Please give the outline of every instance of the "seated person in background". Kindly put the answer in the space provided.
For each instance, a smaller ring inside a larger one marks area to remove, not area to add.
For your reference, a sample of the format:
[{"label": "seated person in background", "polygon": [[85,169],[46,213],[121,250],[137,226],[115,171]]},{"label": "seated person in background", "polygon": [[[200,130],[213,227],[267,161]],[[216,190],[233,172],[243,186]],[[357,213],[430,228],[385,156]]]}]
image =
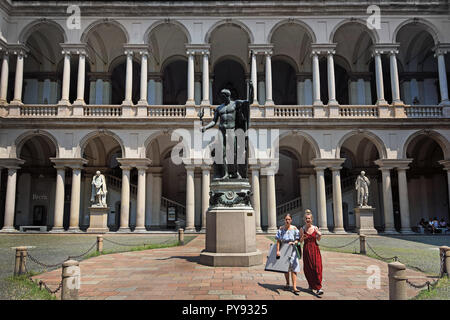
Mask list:
[{"label": "seated person in background", "polygon": [[439,227],[439,222],[437,218],[435,216],[432,223],[433,223],[433,225],[435,232],[440,232]]},{"label": "seated person in background", "polygon": [[420,220],[418,225],[424,228],[428,227],[427,226],[427,224],[424,218],[420,218],[422,219]]},{"label": "seated person in background", "polygon": [[445,222],[444,218],[442,218],[439,224],[440,227],[442,228],[446,228],[447,227],[447,223]]},{"label": "seated person in background", "polygon": [[431,232],[433,234],[435,233],[435,229],[432,218],[430,218],[428,223],[427,230]]}]

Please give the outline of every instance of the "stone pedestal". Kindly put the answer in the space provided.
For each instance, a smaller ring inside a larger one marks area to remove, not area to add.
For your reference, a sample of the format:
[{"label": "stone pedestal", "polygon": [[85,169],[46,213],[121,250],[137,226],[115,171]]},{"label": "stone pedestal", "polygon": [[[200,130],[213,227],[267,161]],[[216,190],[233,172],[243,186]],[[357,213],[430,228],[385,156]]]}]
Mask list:
[{"label": "stone pedestal", "polygon": [[210,201],[210,206],[206,214],[206,247],[200,255],[200,263],[205,265],[227,267],[247,267],[262,264],[262,255],[260,251],[256,249],[256,238],[255,215],[250,203],[251,188],[249,182],[243,179],[241,180],[236,180],[216,181],[211,184]]},{"label": "stone pedestal", "polygon": [[373,216],[375,209],[376,208],[370,207],[357,207],[354,209],[356,216],[356,230],[358,234],[370,235],[377,234],[378,234],[377,230],[374,227],[374,221]]},{"label": "stone pedestal", "polygon": [[107,221],[108,213],[110,208],[106,207],[89,207],[90,217],[90,224],[88,229],[87,230],[88,233],[105,233],[109,231],[108,227],[107,226]]}]

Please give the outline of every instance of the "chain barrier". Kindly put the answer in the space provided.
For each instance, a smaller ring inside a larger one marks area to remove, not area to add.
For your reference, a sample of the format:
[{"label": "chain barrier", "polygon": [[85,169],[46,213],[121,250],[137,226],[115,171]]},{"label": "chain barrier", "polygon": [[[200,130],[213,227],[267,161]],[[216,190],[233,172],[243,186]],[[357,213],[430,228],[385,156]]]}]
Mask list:
[{"label": "chain barrier", "polygon": [[[62,279],[58,286],[55,290],[51,290],[43,280],[39,280],[39,283],[38,283],[40,290],[42,290],[42,286],[51,294],[55,294],[61,289],[63,284],[63,280]],[[24,265],[26,274],[29,281],[30,281],[33,283],[35,283],[34,279],[32,278],[31,274],[28,270],[26,263]]]},{"label": "chain barrier", "polygon": [[86,255],[95,247],[96,247],[97,243],[97,242],[96,240],[91,247],[85,252],[79,255],[75,256],[70,256],[68,257],[69,261],[71,259],[76,259],[82,257]]},{"label": "chain barrier", "polygon": [[146,246],[147,244],[143,243],[145,244],[125,244],[117,242],[114,241],[106,238],[104,238],[102,239],[113,244],[121,246],[128,246],[132,247],[141,246]]},{"label": "chain barrier", "polygon": [[329,248],[330,249],[334,249],[343,248],[350,245],[359,240],[359,238],[357,238],[348,243],[344,245],[335,247],[330,246],[326,246],[322,244],[319,244],[319,247]]},{"label": "chain barrier", "polygon": [[28,256],[32,262],[33,262],[45,268],[49,268],[58,267],[62,266],[63,262],[57,264],[49,265],[45,264],[41,262],[35,258],[28,252]]},{"label": "chain barrier", "polygon": [[396,261],[398,261],[398,257],[396,256],[390,257],[388,258],[380,256],[370,245],[367,240],[366,243],[369,248],[376,256],[382,260],[387,261],[391,260]]},{"label": "chain barrier", "polygon": [[[428,291],[430,291],[430,287],[434,288],[437,284],[440,279],[443,278],[444,274],[445,253],[445,252],[446,251],[441,251],[440,258],[440,271],[438,276],[434,276],[433,278],[437,278],[438,279],[432,282],[428,281],[421,285],[418,285],[413,283],[407,279],[406,282],[408,285],[416,289],[421,289],[427,286]],[[424,271],[417,267],[411,266],[413,268],[418,270],[422,272],[424,272]]]}]

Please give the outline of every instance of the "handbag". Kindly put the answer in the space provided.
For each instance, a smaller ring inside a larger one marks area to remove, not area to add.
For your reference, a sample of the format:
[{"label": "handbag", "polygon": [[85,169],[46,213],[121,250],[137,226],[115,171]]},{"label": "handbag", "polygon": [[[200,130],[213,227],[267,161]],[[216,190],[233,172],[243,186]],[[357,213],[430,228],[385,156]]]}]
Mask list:
[{"label": "handbag", "polygon": [[298,242],[295,246],[295,247],[297,251],[298,259],[300,260],[302,256],[302,250],[300,242]]}]

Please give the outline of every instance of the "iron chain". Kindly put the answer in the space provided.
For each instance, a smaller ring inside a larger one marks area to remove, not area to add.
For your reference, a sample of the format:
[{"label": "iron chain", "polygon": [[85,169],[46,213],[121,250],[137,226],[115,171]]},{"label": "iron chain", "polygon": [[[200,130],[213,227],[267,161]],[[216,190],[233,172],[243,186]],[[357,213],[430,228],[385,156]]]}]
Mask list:
[{"label": "iron chain", "polygon": [[62,266],[63,262],[56,264],[52,265],[48,265],[41,262],[35,258],[29,253],[28,252],[28,257],[29,257],[31,261],[45,268],[49,268],[58,267]]},{"label": "iron chain", "polygon": [[121,246],[128,246],[133,247],[143,245],[143,246],[147,245],[145,243],[143,244],[124,244],[116,242],[106,238],[104,238],[102,239],[113,244]]},{"label": "iron chain", "polygon": [[359,238],[357,238],[348,243],[344,245],[335,247],[328,246],[322,245],[324,244],[319,244],[320,247],[328,248],[332,249],[343,248],[350,245],[359,240]]},{"label": "iron chain", "polygon": [[391,257],[387,258],[383,257],[376,253],[374,249],[372,248],[368,242],[367,240],[366,243],[369,248],[376,256],[382,260],[389,261],[387,260],[391,260],[398,261],[398,257],[396,256]]},{"label": "iron chain", "polygon": [[75,256],[69,256],[68,259],[74,259],[82,257],[86,255],[97,245],[97,241],[95,241],[91,247],[85,252],[79,255]]}]

